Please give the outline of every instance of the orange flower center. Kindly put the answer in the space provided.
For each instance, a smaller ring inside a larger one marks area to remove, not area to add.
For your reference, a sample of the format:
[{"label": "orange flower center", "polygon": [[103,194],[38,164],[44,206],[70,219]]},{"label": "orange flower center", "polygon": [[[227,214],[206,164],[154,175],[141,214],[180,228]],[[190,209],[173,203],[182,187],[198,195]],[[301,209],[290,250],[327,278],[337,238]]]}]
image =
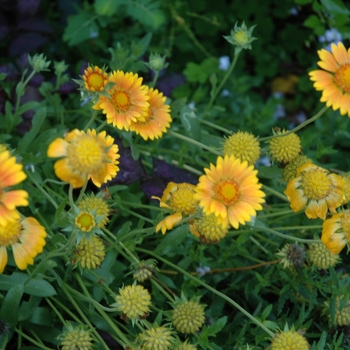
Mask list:
[{"label": "orange flower center", "polygon": [[81,173],[90,174],[94,173],[101,169],[101,166],[104,166],[106,156],[106,152],[102,144],[98,138],[91,135],[81,135],[74,139],[68,148],[67,153],[67,158],[70,165],[73,169]]},{"label": "orange flower center", "polygon": [[125,111],[128,110],[130,105],[131,105],[130,96],[127,92],[123,91],[115,91],[111,98],[114,104],[114,105],[117,109]]},{"label": "orange flower center", "polygon": [[95,223],[94,216],[87,212],[82,212],[76,217],[75,221],[75,225],[82,231],[85,232],[89,232],[95,227]]},{"label": "orange flower center", "polygon": [[21,234],[22,227],[19,221],[15,221],[13,222],[9,222],[4,226],[0,225],[0,247],[3,246],[10,246],[15,243],[19,241],[18,240]]},{"label": "orange flower center", "polygon": [[336,72],[334,81],[337,86],[342,89],[343,93],[344,92],[350,93],[350,64],[347,63],[339,67],[339,68]]},{"label": "orange flower center", "polygon": [[88,89],[92,91],[99,91],[103,90],[106,84],[106,80],[101,74],[97,72],[94,72],[86,76],[86,84],[88,85]]},{"label": "orange flower center", "polygon": [[317,169],[312,169],[308,171],[302,172],[301,177],[302,177],[303,189],[304,193],[309,199],[314,200],[320,200],[326,198],[331,191],[332,184],[327,172],[322,169],[316,168]]},{"label": "orange flower center", "polygon": [[223,180],[214,186],[214,190],[216,193],[216,198],[223,202],[226,206],[230,206],[237,202],[239,198],[238,184],[235,181],[231,180]]}]

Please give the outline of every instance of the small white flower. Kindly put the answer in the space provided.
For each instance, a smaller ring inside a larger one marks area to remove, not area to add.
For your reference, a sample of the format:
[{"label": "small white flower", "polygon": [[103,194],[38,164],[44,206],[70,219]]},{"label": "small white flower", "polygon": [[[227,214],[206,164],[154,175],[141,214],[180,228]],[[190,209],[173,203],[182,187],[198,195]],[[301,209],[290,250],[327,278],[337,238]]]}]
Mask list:
[{"label": "small white flower", "polygon": [[219,59],[219,69],[225,71],[226,71],[229,69],[231,62],[230,64],[230,60],[229,56],[221,56]]}]

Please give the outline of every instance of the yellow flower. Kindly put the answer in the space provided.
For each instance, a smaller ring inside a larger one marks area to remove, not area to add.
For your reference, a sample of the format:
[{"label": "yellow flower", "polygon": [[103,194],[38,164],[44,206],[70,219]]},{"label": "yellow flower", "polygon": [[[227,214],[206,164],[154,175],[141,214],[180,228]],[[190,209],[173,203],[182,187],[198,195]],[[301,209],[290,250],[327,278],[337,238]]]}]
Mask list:
[{"label": "yellow flower", "polygon": [[280,333],[276,335],[272,341],[271,345],[269,349],[270,350],[308,350],[310,347],[307,341],[304,336],[303,336],[299,333],[293,330],[289,330]]},{"label": "yellow flower", "polygon": [[350,173],[346,173],[342,175],[342,176],[345,182],[345,185],[343,190],[344,192],[344,199],[342,203],[343,205],[346,204],[350,202]]},{"label": "yellow flower", "polygon": [[324,244],[313,243],[311,244],[310,244],[308,253],[309,259],[312,265],[317,268],[325,270],[332,266],[334,266],[341,261],[338,254],[332,254],[327,248]]},{"label": "yellow flower", "polygon": [[254,165],[259,158],[260,154],[260,145],[258,140],[251,133],[238,131],[240,132],[235,133],[227,138],[224,143],[223,147],[223,151],[224,155],[234,156],[242,161],[247,161],[249,165]]},{"label": "yellow flower", "polygon": [[289,134],[285,136],[278,136],[284,134],[289,131],[284,130],[282,131],[278,131],[273,133],[278,137],[274,137],[269,140],[269,149],[271,157],[275,160],[279,162],[287,163],[291,161],[297,157],[301,151],[301,142],[299,136],[294,133]]},{"label": "yellow flower", "polygon": [[108,205],[104,199],[100,197],[91,196],[87,196],[77,204],[78,208],[82,210],[82,211],[86,211],[93,212],[95,215],[96,226],[99,228],[105,227],[109,220],[108,217],[110,210]]},{"label": "yellow flower", "polygon": [[155,327],[143,331],[139,336],[139,341],[143,350],[168,350],[171,346],[174,341],[171,330],[163,326]]},{"label": "yellow flower", "polygon": [[347,211],[340,212],[334,215],[329,219],[328,219],[323,222],[322,235],[321,239],[324,244],[329,250],[333,254],[338,254],[344,248],[346,244],[350,242],[350,213],[347,209]]},{"label": "yellow flower", "polygon": [[7,224],[7,221],[13,221],[17,220],[21,217],[16,209],[17,206],[26,206],[29,204],[27,199],[29,194],[23,190],[9,190],[8,187],[16,185],[23,181],[28,176],[22,171],[23,167],[21,164],[16,164],[16,157],[11,157],[10,152],[5,150],[0,153],[0,226],[3,226]]},{"label": "yellow flower", "polygon": [[161,198],[155,197],[151,197],[160,201],[160,207],[163,208],[169,209],[175,213],[166,217],[166,218],[157,224],[156,229],[157,233],[160,229],[164,235],[166,231],[171,229],[178,223],[182,220],[183,215],[187,215],[186,216],[194,214],[197,210],[198,202],[194,197],[195,193],[195,186],[191,184],[187,183],[183,183],[177,184],[173,182],[169,182]]},{"label": "yellow flower", "polygon": [[61,350],[93,350],[92,338],[89,331],[85,330],[83,326],[79,325],[79,326],[75,328],[68,322],[68,331],[64,333],[59,336],[60,342],[60,346],[62,346]]},{"label": "yellow flower", "polygon": [[90,269],[95,269],[99,267],[104,259],[105,255],[105,247],[101,239],[96,237],[91,237],[90,239],[84,238],[80,241],[75,250],[75,261],[80,267]]},{"label": "yellow flower", "polygon": [[106,72],[102,71],[103,70],[96,66],[93,67],[89,66],[84,72],[83,76],[85,89],[88,91],[95,92],[103,91],[108,82],[108,77]]},{"label": "yellow flower", "polygon": [[282,176],[285,181],[288,182],[296,177],[298,168],[304,164],[312,162],[307,156],[303,155],[299,155],[295,158],[285,166]]},{"label": "yellow flower", "polygon": [[207,244],[220,242],[219,241],[227,235],[228,229],[229,226],[223,227],[220,223],[220,219],[218,222],[218,217],[214,214],[208,214],[210,215],[203,214],[201,218],[197,220],[192,220],[189,224],[189,228],[191,233],[195,236],[200,238],[201,242]]},{"label": "yellow flower", "polygon": [[3,226],[0,225],[0,272],[1,274],[4,270],[8,260],[7,248],[11,246],[16,265],[19,269],[23,270],[27,269],[27,265],[34,265],[34,259],[38,254],[42,252],[45,245],[46,232],[44,227],[42,227],[36,219],[32,217],[26,217],[28,218],[13,221],[9,221]]},{"label": "yellow flower", "polygon": [[307,163],[298,168],[297,174],[298,176],[288,183],[285,193],[290,202],[291,209],[296,212],[301,210],[306,207],[305,213],[309,219],[319,218],[325,220],[328,208],[333,213],[337,212],[334,210],[341,205],[344,197],[343,193],[344,181],[341,176],[331,173],[327,170],[311,163]]},{"label": "yellow flower", "polygon": [[55,139],[49,146],[47,153],[48,157],[55,158],[60,157],[64,157],[56,162],[54,167],[57,177],[63,181],[67,182],[74,188],[81,188],[85,182],[91,178],[94,184],[99,187],[104,183],[115,177],[119,169],[117,165],[119,156],[118,152],[119,148],[114,142],[114,139],[104,131],[97,134],[95,130],[89,130],[86,132],[75,129],[66,135],[65,139],[59,138]]},{"label": "yellow flower", "polygon": [[210,169],[206,168],[205,171],[206,175],[202,175],[199,180],[194,198],[200,201],[199,205],[203,208],[204,213],[208,215],[214,213],[223,227],[226,227],[229,223],[238,230],[239,224],[243,225],[251,220],[252,216],[256,216],[256,210],[261,210],[265,195],[260,189],[262,185],[258,183],[257,172],[253,167],[248,165],[246,161],[242,162],[232,156],[225,156],[224,158],[218,157],[216,165],[211,164]]},{"label": "yellow flower", "polygon": [[116,296],[116,303],[111,305],[117,307],[128,319],[135,320],[147,317],[150,310],[149,307],[151,304],[151,296],[147,289],[140,285],[130,285],[119,289],[119,295]]},{"label": "yellow flower", "polygon": [[109,82],[114,84],[110,90],[108,90],[109,97],[101,95],[97,103],[93,107],[93,109],[100,110],[105,114],[106,114],[107,122],[120,129],[129,130],[131,122],[145,121],[148,113],[149,104],[148,102],[149,98],[146,86],[142,85],[142,78],[139,78],[138,75],[130,72],[126,73],[119,70],[113,72],[108,79]]},{"label": "yellow flower", "polygon": [[177,331],[184,333],[189,333],[188,334],[197,332],[203,325],[205,320],[204,306],[197,302],[192,300],[188,301],[183,301],[176,305],[172,312],[172,322],[175,327]]},{"label": "yellow flower", "polygon": [[309,73],[311,81],[314,81],[315,90],[322,91],[321,102],[326,102],[326,105],[336,110],[340,109],[340,114],[343,115],[347,114],[350,118],[350,49],[347,50],[340,41],[338,44],[331,44],[332,53],[325,49],[319,50],[318,53],[320,60],[317,65],[324,70],[314,70]]},{"label": "yellow flower", "polygon": [[170,126],[172,119],[170,115],[170,106],[165,103],[166,99],[161,92],[156,89],[150,88],[152,89],[147,89],[147,94],[149,97],[149,107],[144,121],[131,121],[130,130],[135,132],[140,135],[147,142],[148,138],[152,140],[162,137],[162,134],[165,133]]}]

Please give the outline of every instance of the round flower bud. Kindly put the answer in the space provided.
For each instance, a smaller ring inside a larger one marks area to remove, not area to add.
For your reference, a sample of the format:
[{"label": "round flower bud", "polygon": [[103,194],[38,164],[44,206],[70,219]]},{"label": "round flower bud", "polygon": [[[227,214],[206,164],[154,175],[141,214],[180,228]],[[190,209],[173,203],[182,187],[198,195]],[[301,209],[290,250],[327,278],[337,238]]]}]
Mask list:
[{"label": "round flower bud", "polygon": [[276,335],[273,339],[269,349],[272,350],[308,350],[310,347],[307,341],[304,336],[297,332],[292,330],[288,330],[290,331],[283,332]]},{"label": "round flower bud", "polygon": [[314,267],[319,268],[325,270],[329,269],[329,267],[334,266],[341,261],[338,254],[332,254],[327,248],[324,244],[312,243],[309,247],[308,256],[310,261]]},{"label": "round flower bud", "polygon": [[195,301],[185,301],[180,303],[176,305],[172,312],[172,322],[175,327],[177,331],[184,333],[194,333],[200,329],[203,325],[205,320],[204,310],[204,306]]},{"label": "round flower bud", "polygon": [[285,166],[282,176],[285,181],[288,182],[297,177],[297,171],[299,167],[307,163],[309,163],[313,161],[306,156],[304,155],[299,155],[295,158]]},{"label": "round flower bud", "polygon": [[275,137],[269,140],[269,146],[270,154],[273,160],[284,163],[289,163],[298,156],[301,151],[301,141],[298,135],[291,133],[286,136],[278,136],[289,132],[284,129],[281,133],[281,131],[274,132]]}]

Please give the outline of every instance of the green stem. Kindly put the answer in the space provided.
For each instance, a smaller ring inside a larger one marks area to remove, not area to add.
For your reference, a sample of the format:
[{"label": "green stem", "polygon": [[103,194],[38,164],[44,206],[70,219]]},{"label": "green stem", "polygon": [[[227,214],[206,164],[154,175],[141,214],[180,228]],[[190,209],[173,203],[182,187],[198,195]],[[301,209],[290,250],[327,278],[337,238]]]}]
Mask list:
[{"label": "green stem", "polygon": [[107,121],[104,121],[100,126],[96,128],[96,131],[97,133],[101,130],[107,125]]},{"label": "green stem", "polygon": [[65,327],[67,327],[66,321],[64,319],[61,314],[57,309],[52,303],[50,299],[49,298],[45,298],[46,302],[48,303],[51,308],[55,313],[60,320],[61,322],[64,326]]},{"label": "green stem", "polygon": [[27,335],[17,328],[15,328],[15,332],[22,336],[24,338],[31,342],[31,343],[35,345],[41,349],[46,350],[54,350],[53,348],[49,348],[41,344],[32,338]]},{"label": "green stem", "polygon": [[[25,88],[26,86],[35,74],[36,72],[34,69],[27,78],[22,84],[21,90],[17,91],[17,97],[15,109],[14,115],[15,113],[16,115],[20,104],[21,97],[22,97],[25,91]],[[22,78],[23,80],[23,77]]]},{"label": "green stem", "polygon": [[274,230],[310,230],[315,229],[319,230],[323,228],[323,226],[321,225],[317,225],[311,226],[311,225],[309,226],[294,226],[278,227],[274,227]]},{"label": "green stem", "polygon": [[250,236],[249,239],[255,244],[262,250],[263,250],[265,254],[268,254],[269,253],[267,249],[260,244],[254,237]]},{"label": "green stem", "polygon": [[328,108],[329,107],[325,106],[315,115],[311,118],[307,120],[301,124],[289,131],[285,133],[281,134],[277,134],[266,137],[259,139],[260,142],[268,140],[272,138],[279,137],[283,137],[296,132],[303,128],[307,125],[313,122],[323,115],[324,113]]},{"label": "green stem", "polygon": [[[122,342],[124,342],[123,346],[126,345],[130,346],[131,345],[129,341],[116,325],[116,324],[112,322],[110,318],[100,307],[95,305],[96,310],[99,312],[104,319],[109,325],[116,333]],[[91,297],[86,287],[79,274],[76,273],[74,274],[77,279],[79,284],[83,291],[85,295],[91,298]]]},{"label": "green stem", "polygon": [[215,294],[222,298],[235,307],[251,320],[254,323],[263,329],[270,337],[274,338],[274,333],[271,331],[262,323],[233,300],[224,294],[218,291],[214,288],[182,269],[176,265],[167,260],[148,250],[140,248],[136,248],[136,250],[154,256],[157,260],[161,260],[161,261],[177,270],[184,275],[185,275],[190,279],[201,285]]},{"label": "green stem", "polygon": [[221,90],[224,85],[231,74],[235,66],[239,56],[240,52],[239,50],[234,56],[234,58],[229,69],[227,71],[219,86],[218,86],[216,90],[212,96],[203,114],[203,119],[212,107],[213,104],[218,94]]},{"label": "green stem", "polygon": [[275,235],[285,239],[294,241],[302,243],[321,243],[321,240],[317,240],[313,239],[314,240],[309,239],[305,239],[294,237],[287,235],[281,233],[277,231],[264,227],[258,226],[254,226],[254,229],[257,230],[261,230],[266,232],[271,233]]},{"label": "green stem", "polygon": [[212,128],[223,132],[228,134],[232,134],[232,131],[215,124],[208,121],[202,119],[198,119],[199,123],[201,123],[208,126],[212,127]]},{"label": "green stem", "polygon": [[222,155],[221,153],[210,147],[200,142],[194,140],[186,136],[180,134],[173,131],[170,131],[167,133],[178,138],[186,141],[202,148],[207,150],[212,153],[219,156]]},{"label": "green stem", "polygon": [[154,87],[155,86],[159,76],[159,71],[155,71],[155,75],[153,80],[150,85],[150,87]]},{"label": "green stem", "polygon": [[85,133],[92,124],[95,120],[98,114],[98,110],[94,110],[93,114],[88,122],[85,127],[84,129]]},{"label": "green stem", "polygon": [[125,247],[125,245],[121,242],[119,242],[119,244],[127,253],[138,265],[140,262],[140,260],[133,254],[132,253],[129,249]]},{"label": "green stem", "polygon": [[70,287],[63,284],[62,287],[63,290],[66,295],[83,320],[84,321],[86,325],[88,325],[91,331],[99,340],[101,345],[107,350],[110,348],[105,344],[105,343],[101,336],[100,335],[92,325],[87,317],[82,311],[74,299],[71,295],[67,288],[67,287],[70,288]]},{"label": "green stem", "polygon": [[58,207],[58,205],[54,200],[41,185],[37,182],[30,172],[28,172],[26,173],[33,183],[39,190],[40,192],[44,194],[44,195],[54,207],[56,210]]},{"label": "green stem", "polygon": [[277,191],[265,185],[262,185],[263,190],[265,190],[265,191],[270,193],[283,200],[287,202],[289,202],[288,198],[284,195]]},{"label": "green stem", "polygon": [[259,218],[262,219],[260,218],[265,218],[279,216],[286,214],[290,214],[295,212],[294,211],[290,209],[288,209],[286,210],[278,211],[273,213],[267,214],[259,214]]}]

